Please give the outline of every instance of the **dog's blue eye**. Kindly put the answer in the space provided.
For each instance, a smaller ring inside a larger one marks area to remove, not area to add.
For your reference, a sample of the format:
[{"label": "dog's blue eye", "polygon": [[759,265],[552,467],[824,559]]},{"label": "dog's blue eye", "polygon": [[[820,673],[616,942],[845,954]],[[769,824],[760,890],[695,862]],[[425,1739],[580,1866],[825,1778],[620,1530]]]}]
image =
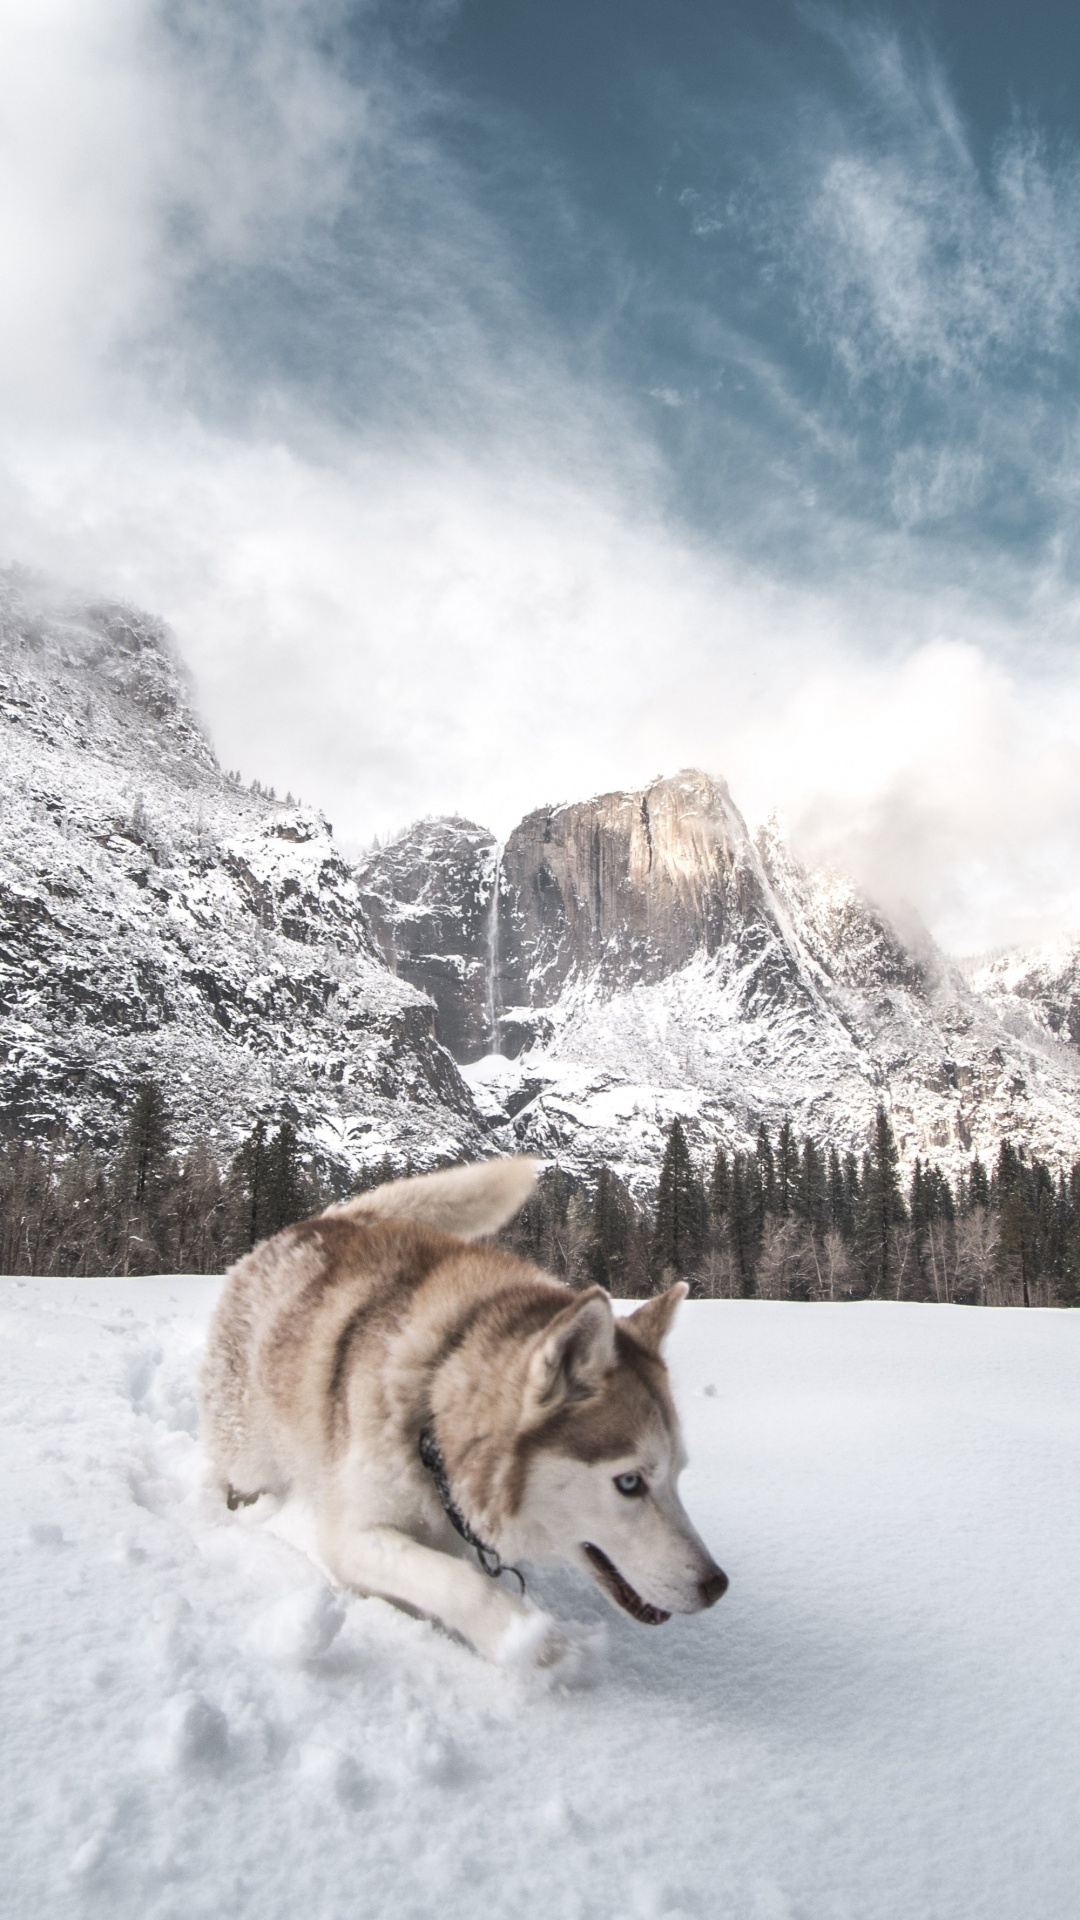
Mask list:
[{"label": "dog's blue eye", "polygon": [[619,1493],[628,1498],[641,1497],[646,1493],[646,1484],[643,1476],[636,1472],[627,1472],[615,1477],[614,1483]]}]

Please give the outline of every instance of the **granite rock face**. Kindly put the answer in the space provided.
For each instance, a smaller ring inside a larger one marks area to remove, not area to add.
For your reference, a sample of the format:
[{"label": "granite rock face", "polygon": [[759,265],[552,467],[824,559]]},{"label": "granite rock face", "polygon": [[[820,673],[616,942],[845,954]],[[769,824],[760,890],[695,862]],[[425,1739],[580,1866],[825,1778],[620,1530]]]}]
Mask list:
[{"label": "granite rock face", "polygon": [[841,874],[803,867],[773,825],[752,838],[724,784],[698,771],[527,815],[500,851],[487,829],[457,818],[424,821],[351,868],[318,813],[239,786],[217,766],[166,631],[152,619],[117,606],[45,606],[11,576],[0,580],[0,727],[5,771],[0,868],[0,1123],[13,1134],[116,1140],[135,1082],[151,1073],[164,1083],[180,1142],[205,1133],[227,1151],[257,1118],[288,1118],[343,1180],[359,1167],[519,1149],[550,1156],[579,1171],[605,1160],[642,1192],[653,1186],[668,1122],[679,1113],[702,1166],[716,1145],[750,1147],[761,1119],[860,1152],[883,1100],[906,1161],[921,1153],[954,1171],[974,1151],[991,1160],[1002,1136],[1057,1163],[1080,1156],[1080,945],[1066,942],[1035,955],[1002,956],[963,976],[918,929],[901,932]]},{"label": "granite rock face", "polygon": [[698,953],[715,954],[735,930],[761,917],[765,905],[754,864],[740,858],[746,831],[723,784],[691,771],[637,793],[612,793],[584,803],[535,811],[511,833],[501,857],[496,995],[501,1005],[551,1006],[572,981],[592,977],[600,989],[614,990],[663,979]]},{"label": "granite rock face", "polygon": [[483,1136],[472,1098],[449,1054],[436,1042],[431,1001],[388,970],[365,920],[352,872],[319,814],[242,789],[222,773],[193,709],[184,673],[161,623],[116,606],[46,606],[10,575],[0,583],[0,725],[4,770],[0,850],[0,1122],[10,1134],[43,1137],[60,1128],[103,1145],[115,1141],[136,1081],[151,1074],[163,1082],[181,1142],[203,1133],[227,1151],[258,1117],[288,1118],[341,1176],[384,1155],[425,1165],[442,1154],[479,1151]]},{"label": "granite rock face", "polygon": [[459,1062],[471,1062],[491,1051],[495,1043],[494,974],[496,843],[490,831],[457,817],[420,823],[407,834],[370,854],[357,868],[356,879],[361,906],[388,967],[434,1001],[437,1037]]},{"label": "granite rock face", "polygon": [[[975,1150],[992,1159],[1002,1135],[1054,1160],[1080,1155],[1080,1059],[1067,1044],[1067,1016],[1008,1013],[970,985],[918,928],[902,934],[841,874],[803,868],[774,825],[752,838],[723,783],[692,770],[642,789],[533,812],[513,831],[499,859],[494,938],[471,937],[470,1005],[482,1003],[476,968],[488,956],[486,996],[498,1045],[463,1069],[498,1137],[582,1169],[604,1158],[642,1189],[654,1178],[667,1124],[679,1112],[703,1161],[717,1143],[748,1147],[762,1118],[775,1128],[785,1116],[823,1142],[862,1151],[879,1101],[888,1105],[905,1160],[919,1153],[955,1170]],[[415,830],[420,866],[436,843],[436,824]],[[394,863],[409,870],[411,835],[395,843]],[[465,888],[442,871],[440,897]],[[454,858],[448,837],[439,857]]]}]

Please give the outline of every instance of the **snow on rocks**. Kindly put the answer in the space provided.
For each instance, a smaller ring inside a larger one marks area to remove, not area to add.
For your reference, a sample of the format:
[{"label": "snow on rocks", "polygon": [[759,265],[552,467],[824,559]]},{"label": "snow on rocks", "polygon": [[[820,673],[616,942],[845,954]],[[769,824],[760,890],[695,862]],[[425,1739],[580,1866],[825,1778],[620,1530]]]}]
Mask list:
[{"label": "snow on rocks", "polygon": [[1054,1165],[1080,1157],[1080,971],[1075,944],[989,964],[966,982],[927,939],[900,935],[843,875],[803,869],[773,825],[752,839],[723,783],[697,771],[527,816],[500,852],[487,829],[457,818],[421,822],[351,870],[317,812],[240,787],[218,768],[165,629],[151,618],[117,606],[40,607],[15,576],[0,576],[0,733],[6,774],[0,872],[0,994],[6,1007],[0,1109],[21,1134],[115,1143],[137,1081],[152,1073],[163,1085],[181,1145],[202,1134],[230,1152],[257,1118],[292,1120],[306,1145],[344,1177],[384,1161],[421,1167],[506,1147],[554,1155],[580,1173],[606,1161],[643,1194],[654,1188],[666,1127],[678,1112],[703,1168],[716,1144],[750,1146],[762,1118],[774,1129],[785,1116],[821,1143],[862,1151],[878,1101],[886,1101],[904,1161],[928,1156],[954,1175],[974,1151],[991,1161],[1004,1134]]},{"label": "snow on rocks", "polygon": [[1007,951],[970,961],[964,970],[971,988],[994,1006],[1010,1031],[1029,1035],[1032,1028],[1044,1035],[1049,1034],[1073,1048],[1080,1046],[1080,937],[1065,935],[1033,948]]},{"label": "snow on rocks", "polygon": [[1079,1315],[912,1306],[689,1302],[674,1331],[671,1363],[691,1455],[683,1491],[695,1520],[733,1579],[718,1609],[646,1634],[571,1575],[528,1578],[537,1606],[607,1647],[585,1688],[486,1664],[436,1629],[377,1602],[334,1592],[300,1548],[297,1518],[266,1500],[230,1515],[205,1486],[192,1412],[198,1353],[218,1282],[187,1279],[0,1281],[0,1509],[4,1531],[0,1834],[5,1920],[206,1920],[371,1914],[386,1920],[472,1920],[488,1907],[545,1920],[907,1920],[1067,1920],[1080,1882],[1075,1730],[1080,1674],[1074,1615],[1080,1564]]},{"label": "snow on rocks", "polygon": [[[761,1119],[774,1131],[785,1117],[820,1144],[862,1152],[879,1102],[887,1105],[902,1158],[909,1170],[917,1153],[955,1175],[976,1151],[990,1165],[1004,1136],[1057,1167],[1080,1157],[1080,968],[1074,942],[1024,963],[1018,956],[964,978],[921,930],[901,935],[845,875],[802,868],[773,822],[752,839],[722,783],[690,772],[637,793],[608,795],[527,819],[508,842],[497,943],[500,1055],[473,1060],[462,1069],[484,1118],[524,1150],[555,1156],[568,1168],[584,1172],[605,1161],[640,1192],[651,1193],[671,1116],[678,1112],[700,1165],[707,1169],[715,1145],[751,1149]],[[407,834],[387,858],[387,871],[409,871]],[[424,848],[436,846],[435,827],[426,822]]]},{"label": "snow on rocks", "polygon": [[181,1145],[200,1135],[231,1151],[259,1117],[293,1120],[304,1140],[345,1173],[386,1154],[418,1164],[481,1150],[484,1131],[453,1061],[433,1036],[433,1003],[389,971],[369,932],[352,873],[320,814],[243,788],[221,771],[194,713],[182,668],[160,623],[121,607],[40,608],[11,575],[0,575],[0,735],[5,771],[0,869],[0,991],[5,1009],[5,1043],[0,1062],[0,1106],[9,1125],[38,1138],[64,1126],[73,1138],[111,1145],[122,1129],[135,1083],[151,1074],[163,1084]]}]

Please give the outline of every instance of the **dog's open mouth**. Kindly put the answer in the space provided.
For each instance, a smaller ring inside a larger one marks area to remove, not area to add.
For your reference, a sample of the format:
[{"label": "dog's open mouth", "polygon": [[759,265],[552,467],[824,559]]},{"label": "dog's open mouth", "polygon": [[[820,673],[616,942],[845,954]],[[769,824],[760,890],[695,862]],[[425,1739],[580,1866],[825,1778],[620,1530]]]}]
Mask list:
[{"label": "dog's open mouth", "polygon": [[625,1579],[607,1556],[597,1547],[590,1543],[583,1543],[583,1549],[596,1571],[601,1583],[618,1604],[633,1617],[643,1624],[663,1624],[671,1618],[670,1613],[645,1602]]}]

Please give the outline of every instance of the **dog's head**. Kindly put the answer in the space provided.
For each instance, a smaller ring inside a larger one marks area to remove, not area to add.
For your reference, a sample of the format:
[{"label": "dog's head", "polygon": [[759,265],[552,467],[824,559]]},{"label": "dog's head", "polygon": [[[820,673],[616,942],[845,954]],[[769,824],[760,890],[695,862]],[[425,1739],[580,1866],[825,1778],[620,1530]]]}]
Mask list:
[{"label": "dog's head", "polygon": [[599,1584],[611,1601],[645,1624],[660,1624],[673,1612],[692,1613],[713,1605],[729,1584],[693,1527],[678,1497],[677,1482],[686,1457],[660,1348],[674,1313],[688,1289],[681,1282],[618,1321],[606,1292],[593,1287],[569,1304],[535,1339],[529,1355],[518,1444],[520,1492],[511,1529],[513,1553],[538,1562],[577,1564]]}]

